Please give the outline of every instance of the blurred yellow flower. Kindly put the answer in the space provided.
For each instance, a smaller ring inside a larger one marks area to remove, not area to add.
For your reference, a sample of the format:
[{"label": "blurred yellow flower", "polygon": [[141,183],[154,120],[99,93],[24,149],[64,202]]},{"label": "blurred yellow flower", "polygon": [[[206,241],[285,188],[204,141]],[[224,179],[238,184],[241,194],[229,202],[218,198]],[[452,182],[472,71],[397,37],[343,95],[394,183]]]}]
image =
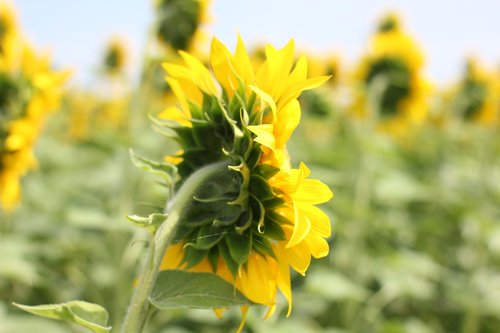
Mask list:
[{"label": "blurred yellow flower", "polygon": [[[178,233],[177,242],[166,251],[162,269],[181,268],[192,271],[213,272],[230,282],[252,301],[269,307],[268,316],[274,311],[278,288],[288,301],[290,314],[292,302],[289,267],[304,275],[312,257],[317,258],[327,256],[329,248],[325,238],[331,236],[330,218],[315,205],[329,201],[333,194],[326,185],[315,179],[309,179],[310,171],[302,162],[297,170],[292,168],[285,144],[300,121],[301,109],[297,99],[302,91],[314,88],[324,83],[329,76],[307,78],[307,60],[301,56],[294,66],[294,42],[290,41],[283,49],[276,49],[268,44],[265,49],[265,61],[255,68],[240,37],[235,50],[233,54],[217,39],[212,40],[210,56],[211,71],[189,53],[180,52],[185,64],[163,64],[168,74],[167,80],[178,100],[179,107],[170,106],[162,115],[163,119],[171,121],[182,149],[179,153],[178,170],[183,180],[202,166],[220,160],[230,161],[230,167],[204,194],[209,197],[200,198],[193,204],[191,216],[187,216]],[[244,315],[248,309],[242,308]]]},{"label": "blurred yellow flower", "polygon": [[[9,32],[9,39],[0,39],[0,172],[0,208],[11,210],[18,202],[20,198],[20,178],[30,169],[36,165],[36,160],[33,154],[33,147],[43,125],[46,114],[57,106],[60,96],[60,89],[68,74],[67,72],[55,72],[51,70],[49,58],[45,56],[39,56],[35,52],[19,34],[15,25],[11,25],[8,30],[17,32]],[[0,4],[2,16],[0,20],[5,21],[5,17],[9,18],[9,22],[15,22],[13,10],[4,4]]]},{"label": "blurred yellow flower", "polygon": [[498,95],[494,73],[488,71],[480,65],[477,59],[470,57],[467,62],[465,68],[464,77],[456,89],[453,105],[453,111],[459,114],[463,119],[473,121],[485,125],[494,125],[498,118]]},{"label": "blurred yellow flower", "polygon": [[127,60],[127,51],[126,46],[124,41],[116,37],[111,39],[109,43],[106,48],[103,61],[103,65],[105,72],[111,75],[115,75],[123,73]]},{"label": "blurred yellow flower", "polygon": [[199,52],[203,42],[206,38],[201,27],[209,22],[208,7],[211,0],[156,0],[156,6],[157,16],[156,33],[160,41],[166,46],[175,50],[184,50],[192,53]]},{"label": "blurred yellow flower", "polygon": [[426,118],[428,110],[428,97],[430,86],[421,73],[424,62],[424,56],[412,37],[407,34],[402,30],[400,21],[397,15],[391,13],[384,17],[379,24],[378,31],[371,39],[367,53],[360,63],[355,73],[355,81],[359,83],[361,88],[356,97],[354,109],[357,114],[364,116],[374,113],[379,120],[379,128],[397,135],[402,134],[412,125],[421,124]]}]

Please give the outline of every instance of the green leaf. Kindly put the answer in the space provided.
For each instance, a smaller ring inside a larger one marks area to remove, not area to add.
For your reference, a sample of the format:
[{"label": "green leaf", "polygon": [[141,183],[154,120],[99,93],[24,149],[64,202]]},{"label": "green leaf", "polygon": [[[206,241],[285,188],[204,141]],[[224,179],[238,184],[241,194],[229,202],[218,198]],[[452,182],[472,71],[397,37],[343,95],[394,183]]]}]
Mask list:
[{"label": "green leaf", "polygon": [[214,274],[208,273],[188,272],[180,270],[165,270],[160,273],[149,301],[156,307],[160,309],[183,308],[221,308],[235,306],[250,305],[255,304],[244,296],[231,284]]},{"label": "green leaf", "polygon": [[75,323],[85,327],[96,333],[105,333],[110,331],[111,327],[107,326],[108,318],[108,313],[105,308],[99,305],[82,301],[71,301],[66,303],[31,306],[24,305],[13,303],[14,305],[23,310],[38,316]]},{"label": "green leaf", "polygon": [[142,227],[147,229],[154,234],[158,228],[166,219],[168,215],[167,214],[157,213],[153,213],[148,216],[149,217],[145,217],[134,215],[127,215],[127,217],[131,222],[137,226]]},{"label": "green leaf", "polygon": [[143,170],[151,173],[155,175],[159,176],[165,180],[169,185],[174,183],[177,178],[177,167],[171,163],[159,162],[151,160],[137,154],[131,149],[130,152],[131,159],[134,165]]}]

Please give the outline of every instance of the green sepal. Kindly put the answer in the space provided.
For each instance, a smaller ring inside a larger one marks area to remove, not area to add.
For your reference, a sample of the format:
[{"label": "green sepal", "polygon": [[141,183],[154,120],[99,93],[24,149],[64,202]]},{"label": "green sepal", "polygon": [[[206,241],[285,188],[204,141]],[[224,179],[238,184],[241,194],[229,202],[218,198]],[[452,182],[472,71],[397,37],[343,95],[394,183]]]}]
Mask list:
[{"label": "green sepal", "polygon": [[43,317],[70,322],[75,323],[87,328],[96,333],[105,333],[110,331],[111,327],[107,326],[108,318],[108,313],[105,308],[99,305],[82,301],[72,301],[65,303],[30,306],[12,303],[17,307],[27,312]]},{"label": "green sepal", "polygon": [[177,136],[176,140],[177,140],[183,149],[185,150],[188,148],[192,148],[197,147],[195,139],[193,137],[192,133],[192,129],[189,127],[181,126],[177,126],[179,127],[173,127],[172,130],[174,130]]},{"label": "green sepal", "polygon": [[249,190],[250,176],[250,171],[244,162],[243,162],[236,166],[229,166],[229,169],[237,172],[241,174],[242,179],[240,187],[240,191],[238,197],[231,201],[227,204],[234,205],[239,205],[245,208],[248,204]]},{"label": "green sepal", "polygon": [[188,272],[181,270],[165,270],[160,272],[154,288],[150,297],[150,303],[159,309],[163,310],[175,308],[225,308],[233,306],[251,305],[255,304],[249,300],[230,283],[216,275],[211,273]]},{"label": "green sepal", "polygon": [[279,222],[268,216],[267,212],[266,215],[264,225],[264,230],[263,234],[268,238],[278,241],[282,241],[286,240],[286,236],[282,228],[281,227]]},{"label": "green sepal", "polygon": [[235,232],[231,232],[226,235],[225,240],[229,250],[232,259],[237,263],[238,267],[241,267],[248,259],[252,246],[252,233],[248,232],[241,234]]},{"label": "green sepal", "polygon": [[238,265],[232,258],[230,254],[229,249],[226,243],[227,242],[219,242],[217,246],[219,253],[222,257],[228,268],[233,275],[234,276],[236,276],[238,272]]},{"label": "green sepal", "polygon": [[159,213],[153,213],[148,216],[149,217],[145,217],[134,215],[127,215],[128,220],[132,222],[135,225],[140,227],[145,228],[149,231],[154,234],[162,223],[165,221],[168,215],[167,214]]},{"label": "green sepal", "polygon": [[198,250],[207,250],[213,247],[226,235],[227,231],[223,228],[211,225],[205,225],[200,227],[197,234],[196,239],[192,242],[186,244],[186,246],[191,246]]},{"label": "green sepal", "polygon": [[287,218],[276,212],[272,210],[267,210],[266,213],[266,218],[272,219],[273,221],[279,225],[290,225],[293,223],[287,219]]},{"label": "green sepal", "polygon": [[257,218],[257,228],[260,233],[262,233],[263,225],[264,225],[265,213],[265,209],[263,205],[259,199],[257,199],[252,193],[251,197],[252,201],[250,202],[254,203],[251,206],[253,210],[253,216]]},{"label": "green sepal", "polygon": [[210,124],[206,123],[204,124],[193,124],[192,130],[192,134],[197,146],[203,147],[209,151],[221,151],[221,140],[214,135],[213,136],[214,129]]},{"label": "green sepal", "polygon": [[187,266],[184,268],[188,269],[196,265],[202,261],[206,256],[208,254],[208,250],[206,250],[196,249],[188,244],[187,243],[184,247],[184,256],[182,261],[181,264],[185,264]]},{"label": "green sepal", "polygon": [[280,171],[280,168],[267,164],[258,164],[260,165],[256,166],[253,172],[259,175],[266,180],[270,178]]},{"label": "green sepal", "polygon": [[223,210],[219,212],[218,217],[214,220],[213,224],[216,226],[226,226],[231,225],[237,222],[242,212],[242,208],[241,206],[229,205],[226,204]]},{"label": "green sepal", "polygon": [[217,248],[215,247],[209,251],[208,256],[207,256],[212,269],[214,272],[217,271],[219,260],[219,253]]},{"label": "green sepal", "polygon": [[276,257],[271,244],[267,238],[254,234],[253,237],[253,249],[254,249],[260,253],[265,256],[271,256],[271,257],[276,259]]},{"label": "green sepal", "polygon": [[262,201],[271,199],[275,196],[271,187],[264,178],[258,175],[254,174],[252,174],[250,178],[250,181],[249,188],[252,194],[253,195],[257,198]]},{"label": "green sepal", "polygon": [[198,227],[207,224],[211,224],[216,219],[220,216],[220,212],[228,205],[224,202],[206,203],[201,203],[194,201],[190,206],[183,218],[184,219],[183,226],[190,228]]},{"label": "green sepal", "polygon": [[130,153],[131,159],[134,165],[141,169],[145,171],[161,177],[170,185],[176,181],[178,177],[177,167],[170,163],[153,161],[146,158],[137,154],[130,148]]},{"label": "green sepal", "polygon": [[[282,206],[285,204],[285,200],[277,196],[274,196],[273,198],[266,200],[262,201],[262,203],[265,207],[266,209],[271,210]],[[273,189],[273,193],[275,191],[274,187]]]},{"label": "green sepal", "polygon": [[[253,112],[250,111],[253,110],[255,102],[256,102],[257,96],[254,92],[252,92],[247,101],[245,107],[247,111],[248,114],[251,115]],[[259,123],[252,122],[256,119],[255,118],[253,119],[250,117],[248,123],[251,125],[257,125],[261,124]]]},{"label": "green sepal", "polygon": [[218,100],[218,105],[219,103],[220,110],[225,119],[230,126],[235,139],[240,138],[244,135],[242,131],[239,127],[237,122],[233,119],[232,119],[224,106],[220,100]]},{"label": "green sepal", "polygon": [[261,145],[255,144],[252,148],[252,149],[249,155],[246,160],[246,163],[249,169],[252,170],[254,169],[260,160],[262,153],[260,146]]},{"label": "green sepal", "polygon": [[251,226],[253,221],[253,216],[252,209],[248,208],[246,211],[241,214],[238,220],[235,224],[235,229],[237,233],[241,234]]}]

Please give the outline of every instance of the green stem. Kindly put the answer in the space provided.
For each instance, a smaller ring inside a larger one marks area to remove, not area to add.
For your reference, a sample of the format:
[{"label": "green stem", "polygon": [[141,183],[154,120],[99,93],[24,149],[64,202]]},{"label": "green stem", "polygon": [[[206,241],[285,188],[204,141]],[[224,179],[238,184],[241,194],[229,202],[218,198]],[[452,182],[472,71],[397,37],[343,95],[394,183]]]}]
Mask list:
[{"label": "green stem", "polygon": [[228,161],[224,161],[205,166],[194,173],[186,180],[172,200],[167,206],[167,210],[168,216],[158,229],[154,236],[152,243],[149,249],[148,258],[135,291],[132,297],[121,331],[123,333],[140,333],[145,325],[148,316],[149,306],[149,297],[154,287],[166,249],[170,244],[175,234],[177,227],[181,221],[186,207],[192,200],[194,194],[209,178],[222,171],[229,165]]}]

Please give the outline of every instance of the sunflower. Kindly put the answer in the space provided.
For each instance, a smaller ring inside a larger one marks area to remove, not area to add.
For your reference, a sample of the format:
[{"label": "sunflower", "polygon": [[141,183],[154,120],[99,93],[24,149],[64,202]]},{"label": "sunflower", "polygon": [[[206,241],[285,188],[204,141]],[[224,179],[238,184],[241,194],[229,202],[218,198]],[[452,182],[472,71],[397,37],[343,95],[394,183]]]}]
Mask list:
[{"label": "sunflower", "polygon": [[[18,202],[20,198],[20,178],[30,169],[36,165],[36,160],[33,153],[33,147],[40,132],[47,113],[56,107],[60,96],[60,87],[67,76],[67,72],[53,72],[50,68],[49,58],[45,56],[38,56],[35,52],[22,38],[15,25],[9,26],[8,39],[0,39],[0,180],[0,208],[11,210]],[[0,4],[1,14],[0,21],[4,21],[5,17],[9,17],[11,22],[15,22],[13,9]]]},{"label": "sunflower", "polygon": [[[164,63],[167,74],[167,80],[178,100],[180,106],[167,108],[161,115],[175,135],[182,149],[176,157],[180,178],[179,185],[199,168],[218,161],[227,161],[230,167],[222,169],[219,175],[206,184],[195,197],[177,232],[176,241],[165,253],[162,269],[182,269],[199,272],[213,272],[232,284],[253,302],[268,306],[268,315],[274,312],[278,289],[289,303],[288,315],[292,308],[292,296],[290,282],[290,268],[305,276],[312,257],[319,258],[327,255],[330,249],[325,239],[331,235],[330,218],[316,205],[329,201],[333,195],[330,189],[318,180],[309,178],[310,170],[302,162],[298,168],[292,168],[286,144],[300,120],[301,108],[297,99],[302,91],[317,87],[327,80],[327,76],[307,78],[307,60],[301,56],[294,65],[294,40],[279,50],[267,44],[265,51],[265,61],[255,68],[239,36],[235,52],[231,53],[219,40],[212,39],[210,55],[210,70],[188,53],[180,52],[184,65]],[[241,308],[245,315],[248,308]]]},{"label": "sunflower", "polygon": [[127,50],[124,41],[117,37],[113,37],[107,46],[104,54],[103,65],[105,72],[110,75],[117,75],[123,73],[127,60]]},{"label": "sunflower", "polygon": [[156,3],[157,19],[156,34],[158,38],[164,45],[176,50],[183,50],[191,52],[197,51],[205,37],[201,29],[202,25],[208,23],[209,19],[207,13],[210,0],[158,0]]},{"label": "sunflower", "polygon": [[496,122],[497,116],[497,105],[496,84],[494,76],[480,65],[476,58],[470,57],[467,62],[465,67],[464,76],[457,89],[454,100],[455,111],[465,120],[479,123],[485,125],[492,125]]},{"label": "sunflower", "polygon": [[397,15],[392,13],[385,16],[380,22],[376,33],[371,40],[367,54],[362,60],[355,74],[355,81],[359,82],[362,89],[356,97],[355,106],[355,113],[364,116],[373,111],[370,107],[375,109],[380,121],[379,125],[382,129],[392,132],[404,132],[408,126],[419,124],[426,118],[428,106],[427,101],[428,92],[430,88],[428,82],[422,77],[422,69],[424,62],[424,57],[414,39],[403,31],[400,20]]}]

